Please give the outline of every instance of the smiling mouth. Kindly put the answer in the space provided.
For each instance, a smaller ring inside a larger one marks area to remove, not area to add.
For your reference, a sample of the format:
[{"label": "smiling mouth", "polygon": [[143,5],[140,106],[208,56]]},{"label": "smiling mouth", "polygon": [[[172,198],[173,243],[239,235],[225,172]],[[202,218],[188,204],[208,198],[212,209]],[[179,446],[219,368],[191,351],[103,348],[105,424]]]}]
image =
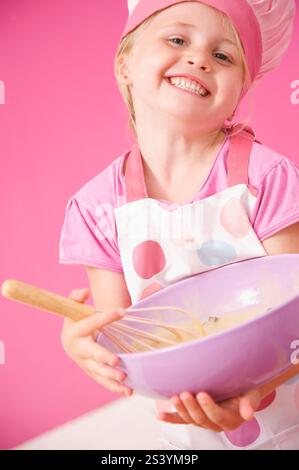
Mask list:
[{"label": "smiling mouth", "polygon": [[176,88],[182,91],[196,96],[202,99],[205,99],[212,95],[211,94],[209,91],[208,94],[205,96],[201,95],[199,92],[195,91],[190,88],[189,88],[182,86],[172,84],[169,77],[166,77],[166,81],[174,88]]}]

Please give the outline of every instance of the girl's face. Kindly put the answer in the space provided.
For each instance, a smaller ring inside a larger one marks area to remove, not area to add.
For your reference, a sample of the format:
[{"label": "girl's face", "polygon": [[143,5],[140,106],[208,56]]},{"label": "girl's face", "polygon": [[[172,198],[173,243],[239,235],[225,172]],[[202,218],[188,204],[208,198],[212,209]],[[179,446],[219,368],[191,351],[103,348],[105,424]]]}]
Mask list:
[{"label": "girl's face", "polygon": [[[170,115],[186,122],[197,122],[201,128],[211,129],[221,128],[225,119],[231,116],[238,104],[243,82],[243,74],[242,65],[237,46],[228,41],[233,40],[223,26],[221,18],[213,8],[197,2],[187,2],[177,4],[166,9],[153,18],[139,37],[125,63],[126,84],[130,86],[137,120],[148,111],[164,113],[166,117]],[[187,92],[170,84],[167,77],[182,74],[189,74],[198,78],[205,84],[211,93],[208,97],[202,98],[194,93]]]}]

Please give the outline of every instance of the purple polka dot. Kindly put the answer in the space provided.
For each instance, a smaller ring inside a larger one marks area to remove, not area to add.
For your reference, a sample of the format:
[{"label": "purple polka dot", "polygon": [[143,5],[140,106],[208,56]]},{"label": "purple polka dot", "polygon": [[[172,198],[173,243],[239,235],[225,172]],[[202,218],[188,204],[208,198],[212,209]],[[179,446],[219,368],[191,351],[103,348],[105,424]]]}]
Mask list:
[{"label": "purple polka dot", "polygon": [[149,279],[150,278],[161,271],[165,266],[166,262],[165,257],[163,250],[161,246],[158,242],[151,240],[143,242],[136,247],[133,252],[133,265],[136,272],[139,276],[145,279]]},{"label": "purple polka dot", "polygon": [[220,240],[210,240],[203,243],[201,247],[197,252],[200,259],[201,263],[207,266],[219,266],[228,263],[233,262],[237,258],[237,254],[235,248],[231,245],[224,241]]},{"label": "purple polka dot", "polygon": [[235,430],[224,432],[227,438],[234,446],[239,447],[245,447],[255,442],[258,438],[260,434],[260,427],[256,419],[254,417],[251,421],[245,422]]}]

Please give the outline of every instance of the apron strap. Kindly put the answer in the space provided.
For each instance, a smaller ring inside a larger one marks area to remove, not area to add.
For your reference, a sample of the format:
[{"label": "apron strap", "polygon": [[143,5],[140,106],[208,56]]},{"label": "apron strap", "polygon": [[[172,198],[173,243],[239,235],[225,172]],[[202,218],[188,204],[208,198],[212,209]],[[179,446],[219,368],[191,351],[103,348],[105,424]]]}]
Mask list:
[{"label": "apron strap", "polygon": [[128,203],[132,202],[136,200],[143,199],[148,197],[144,179],[142,160],[139,149],[135,142],[134,145],[126,160],[125,175],[125,180],[126,202]]},{"label": "apron strap", "polygon": [[[246,127],[239,133],[231,137],[230,146],[227,161],[227,184],[229,188],[238,184],[246,184],[251,193],[255,196],[257,195],[257,189],[249,184],[248,171],[249,161],[253,143],[255,140],[255,133],[250,127]],[[241,128],[243,125],[239,124],[230,129]]]},{"label": "apron strap", "polygon": [[[227,177],[228,187],[229,187],[239,184],[247,184],[248,187],[251,193],[255,196],[257,195],[257,189],[250,185],[248,179],[248,165],[253,143],[256,140],[254,131],[249,127],[245,127],[240,133],[231,137],[227,161]],[[148,198],[148,196],[145,184],[142,160],[138,146],[139,145],[135,142],[131,151],[126,159],[125,174],[125,180],[126,202],[129,203],[141,199]],[[229,129],[231,131],[236,128],[242,127],[242,125],[238,124]]]}]

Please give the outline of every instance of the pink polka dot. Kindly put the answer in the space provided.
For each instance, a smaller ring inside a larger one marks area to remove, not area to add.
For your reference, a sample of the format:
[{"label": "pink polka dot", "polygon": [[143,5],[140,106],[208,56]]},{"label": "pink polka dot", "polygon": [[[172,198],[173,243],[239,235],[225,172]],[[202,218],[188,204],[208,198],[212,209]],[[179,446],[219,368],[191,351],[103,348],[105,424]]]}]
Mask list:
[{"label": "pink polka dot", "polygon": [[161,271],[165,266],[166,262],[163,250],[159,243],[152,240],[148,240],[140,244],[134,249],[133,256],[133,265],[136,272],[139,276],[145,279],[149,279],[150,278]]},{"label": "pink polka dot", "polygon": [[227,438],[234,446],[241,447],[245,447],[255,442],[260,434],[260,427],[256,419],[254,417],[251,421],[245,422],[235,430],[224,432]]},{"label": "pink polka dot", "polygon": [[276,392],[275,390],[272,392],[262,400],[258,409],[256,410],[259,411],[260,411],[270,406],[274,400],[276,396]]},{"label": "pink polka dot", "polygon": [[294,393],[294,399],[296,407],[298,410],[299,412],[299,383],[295,386]]},{"label": "pink polka dot", "polygon": [[165,287],[161,285],[157,282],[154,282],[145,288],[141,295],[140,299],[142,299],[164,288]]},{"label": "pink polka dot", "polygon": [[239,199],[235,198],[231,198],[225,205],[222,209],[221,214],[220,220],[223,227],[228,233],[237,238],[240,238],[246,236],[250,229],[251,225],[248,217]]},{"label": "pink polka dot", "polygon": [[176,203],[168,203],[160,201],[158,201],[158,205],[164,210],[171,212],[175,211],[178,207],[178,204]]}]

